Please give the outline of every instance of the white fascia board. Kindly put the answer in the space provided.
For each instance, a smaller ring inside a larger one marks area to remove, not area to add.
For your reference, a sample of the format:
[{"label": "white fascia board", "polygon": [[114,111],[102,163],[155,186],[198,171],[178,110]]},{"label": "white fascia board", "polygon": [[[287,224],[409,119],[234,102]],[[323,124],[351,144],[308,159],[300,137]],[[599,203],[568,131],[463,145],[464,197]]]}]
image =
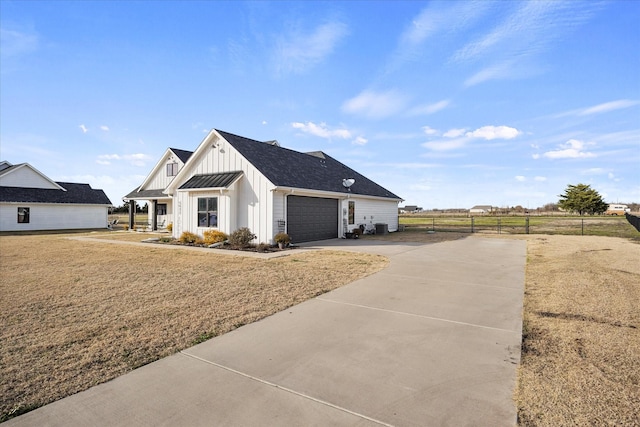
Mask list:
[{"label": "white fascia board", "polygon": [[207,148],[210,144],[214,144],[223,137],[217,133],[215,129],[212,129],[199,145],[178,173],[164,191],[164,193],[170,195],[177,190],[178,184],[186,181],[185,177],[189,179],[188,170],[197,160]]},{"label": "white fascia board", "polygon": [[52,184],[59,189],[66,192],[67,190],[56,182],[51,179],[42,173],[34,167],[28,163],[21,163],[23,164],[13,165],[14,167],[9,170],[2,171],[7,173],[3,174],[5,175],[9,175],[14,172],[25,167],[29,168],[30,169]]},{"label": "white fascia board", "polygon": [[169,149],[167,149],[160,159],[149,174],[147,176],[143,182],[138,188],[138,191],[142,190],[148,183],[156,174],[159,170],[160,168],[164,167],[165,163],[165,160],[170,153],[174,153]]},{"label": "white fascia board", "polygon": [[289,187],[281,187],[276,187],[271,191],[284,193],[287,195],[296,195],[312,197],[322,197],[342,199],[360,198],[384,201],[395,201],[397,204],[405,200],[403,199],[389,198],[377,196],[364,195],[350,192],[342,193],[344,192],[334,192],[301,188]]}]

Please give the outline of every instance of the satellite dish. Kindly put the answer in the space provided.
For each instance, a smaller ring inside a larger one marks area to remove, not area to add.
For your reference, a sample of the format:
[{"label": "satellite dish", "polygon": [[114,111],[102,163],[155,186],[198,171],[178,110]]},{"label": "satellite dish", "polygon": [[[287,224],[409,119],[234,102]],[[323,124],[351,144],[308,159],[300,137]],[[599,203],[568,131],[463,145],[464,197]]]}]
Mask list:
[{"label": "satellite dish", "polygon": [[353,178],[349,179],[343,179],[343,186],[349,190],[350,192],[350,187],[355,183],[355,179],[351,179]]}]

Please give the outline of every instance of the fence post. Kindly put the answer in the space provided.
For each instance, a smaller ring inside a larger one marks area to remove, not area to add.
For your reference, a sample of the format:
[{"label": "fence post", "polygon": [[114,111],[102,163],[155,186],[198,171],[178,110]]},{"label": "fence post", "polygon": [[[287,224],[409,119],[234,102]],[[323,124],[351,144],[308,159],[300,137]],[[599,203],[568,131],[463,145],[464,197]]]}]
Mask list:
[{"label": "fence post", "polygon": [[435,218],[432,218],[432,231],[436,232],[435,231]]},{"label": "fence post", "polygon": [[471,233],[474,233],[474,218],[472,215],[471,220]]},{"label": "fence post", "polygon": [[582,218],[581,221],[581,235],[584,236],[584,218]]},{"label": "fence post", "polygon": [[498,227],[497,225],[498,230],[498,234],[501,234],[501,218],[497,218]]},{"label": "fence post", "polygon": [[529,234],[529,219],[528,215],[525,219],[525,233],[528,234]]}]

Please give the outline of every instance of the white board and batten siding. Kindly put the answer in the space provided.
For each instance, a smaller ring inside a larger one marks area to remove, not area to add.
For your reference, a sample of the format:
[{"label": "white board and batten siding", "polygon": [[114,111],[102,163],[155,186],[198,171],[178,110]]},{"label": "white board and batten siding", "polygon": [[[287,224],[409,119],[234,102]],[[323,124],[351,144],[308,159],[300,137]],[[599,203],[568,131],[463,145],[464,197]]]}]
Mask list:
[{"label": "white board and batten siding", "polygon": [[394,232],[398,230],[398,202],[394,200],[387,201],[368,198],[360,198],[356,195],[348,199],[344,199],[342,203],[342,208],[348,210],[348,201],[355,201],[355,212],[354,214],[355,220],[353,225],[347,225],[350,231],[355,228],[360,224],[364,224],[372,226],[380,223],[387,224],[389,232]]},{"label": "white board and batten siding", "polygon": [[[68,229],[87,229],[106,228],[108,221],[108,207],[103,205],[56,204],[36,203],[4,203],[0,205],[0,231],[26,231],[45,230]],[[18,207],[23,208],[29,208],[29,223],[17,223],[17,217]]]},{"label": "white board and batten siding", "polygon": [[201,235],[208,228],[198,228],[197,223],[197,197],[218,197],[218,230],[228,234],[242,227],[247,227],[257,236],[255,242],[271,242],[274,232],[272,211],[273,205],[272,184],[250,163],[229,144],[223,140],[219,140],[214,144],[207,142],[209,146],[205,151],[200,153],[201,160],[193,163],[193,170],[187,171],[189,176],[241,171],[244,175],[227,190],[197,191],[176,190],[174,197],[178,217],[173,232],[174,237],[179,237],[182,232],[188,231]]}]

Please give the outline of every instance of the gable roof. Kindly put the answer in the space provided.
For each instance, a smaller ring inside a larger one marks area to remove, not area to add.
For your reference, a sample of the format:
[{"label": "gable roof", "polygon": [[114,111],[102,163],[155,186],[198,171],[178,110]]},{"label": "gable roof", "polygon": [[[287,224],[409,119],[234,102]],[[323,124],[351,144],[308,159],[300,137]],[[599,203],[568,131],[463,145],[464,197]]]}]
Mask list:
[{"label": "gable roof", "polygon": [[183,164],[187,162],[187,161],[193,153],[192,151],[183,150],[181,149],[169,148],[182,162]]},{"label": "gable roof", "polygon": [[[28,163],[22,163],[14,165],[6,161],[2,161],[0,171],[0,178],[9,176],[11,174],[15,173],[19,173],[18,171],[23,169],[30,170],[33,175],[40,177],[40,179],[50,184],[49,189],[55,189],[65,191],[67,190],[58,184],[60,183],[55,182],[34,167]],[[15,184],[13,185],[5,183],[5,186],[16,186]],[[28,187],[31,188],[41,188],[39,187]]]},{"label": "gable roof", "polygon": [[12,187],[0,186],[0,202],[35,203],[52,203],[75,204],[113,205],[102,189],[94,189],[88,184],[57,182],[57,184],[65,190],[16,187]]},{"label": "gable roof", "polygon": [[[277,187],[295,188],[362,195],[402,200],[400,197],[362,175],[323,152],[304,153],[225,132],[216,129],[216,131],[268,179]],[[351,179],[355,179],[355,183],[348,189],[343,186],[343,179]]]}]

